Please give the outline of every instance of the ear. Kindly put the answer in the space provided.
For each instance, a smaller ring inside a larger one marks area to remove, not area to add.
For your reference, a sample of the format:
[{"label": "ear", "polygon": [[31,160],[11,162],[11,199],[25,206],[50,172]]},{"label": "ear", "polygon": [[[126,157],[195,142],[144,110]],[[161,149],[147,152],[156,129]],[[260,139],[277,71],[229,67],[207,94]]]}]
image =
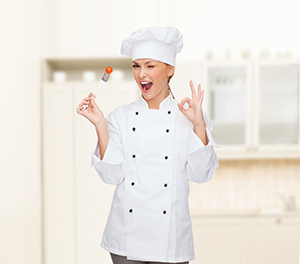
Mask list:
[{"label": "ear", "polygon": [[175,69],[175,67],[170,65],[168,65],[167,76],[169,76],[169,77],[173,75],[174,75]]}]

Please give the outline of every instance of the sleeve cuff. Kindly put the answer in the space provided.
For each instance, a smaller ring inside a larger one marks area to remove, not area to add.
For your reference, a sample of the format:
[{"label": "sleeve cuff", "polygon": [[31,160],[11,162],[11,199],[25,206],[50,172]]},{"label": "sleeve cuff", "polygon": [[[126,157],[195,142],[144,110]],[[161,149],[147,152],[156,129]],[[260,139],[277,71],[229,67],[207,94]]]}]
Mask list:
[{"label": "sleeve cuff", "polygon": [[123,161],[123,156],[122,154],[112,139],[110,138],[104,155],[102,161],[100,158],[100,153],[98,140],[92,152],[91,163],[91,167],[95,166],[98,163],[105,163],[113,165],[117,165],[122,163]]},{"label": "sleeve cuff", "polygon": [[200,138],[195,134],[194,129],[195,128],[191,127],[191,130],[189,142],[189,148],[188,154],[190,154],[202,148],[206,148],[210,146],[213,146],[219,148],[219,147],[214,140],[208,128],[206,128],[206,135],[208,144],[205,146]]}]

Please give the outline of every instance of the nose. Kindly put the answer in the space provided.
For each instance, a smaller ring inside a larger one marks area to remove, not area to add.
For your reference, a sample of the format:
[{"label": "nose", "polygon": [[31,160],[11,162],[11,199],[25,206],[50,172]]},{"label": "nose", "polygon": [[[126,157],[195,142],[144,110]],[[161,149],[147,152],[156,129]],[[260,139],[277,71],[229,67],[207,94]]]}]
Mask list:
[{"label": "nose", "polygon": [[139,74],[139,78],[141,79],[145,78],[146,74],[146,70],[143,66],[142,68],[141,66]]}]

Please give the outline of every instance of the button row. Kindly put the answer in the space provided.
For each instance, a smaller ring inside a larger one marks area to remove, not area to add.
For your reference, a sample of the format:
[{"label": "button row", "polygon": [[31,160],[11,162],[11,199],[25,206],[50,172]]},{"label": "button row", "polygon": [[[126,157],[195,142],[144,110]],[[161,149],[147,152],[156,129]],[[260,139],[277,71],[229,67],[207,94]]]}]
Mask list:
[{"label": "button row", "polygon": [[[166,129],[166,133],[169,133],[171,131],[168,129]],[[136,129],[134,126],[132,129],[135,133]]]},{"label": "button row", "polygon": [[[167,187],[169,185],[166,183],[165,182],[164,187]],[[131,185],[134,186],[135,184],[135,182],[131,182]]]},{"label": "button row", "polygon": [[[140,113],[137,111],[134,113],[137,115]],[[170,109],[167,113],[170,114],[171,114],[171,113]]]},{"label": "button row", "polygon": [[[136,155],[134,154],[133,153],[132,158],[136,158]],[[166,161],[168,158],[168,156],[165,156]]]},{"label": "button row", "polygon": [[[132,207],[130,210],[129,208],[129,213],[132,213],[133,211]],[[168,212],[165,210],[161,213],[166,214]]]}]

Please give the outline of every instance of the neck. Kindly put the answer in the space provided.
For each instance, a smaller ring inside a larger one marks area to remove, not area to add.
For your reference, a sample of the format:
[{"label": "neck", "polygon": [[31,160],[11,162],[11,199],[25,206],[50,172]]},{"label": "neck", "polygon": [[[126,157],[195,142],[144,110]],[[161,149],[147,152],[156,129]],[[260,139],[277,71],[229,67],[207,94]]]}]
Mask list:
[{"label": "neck", "polygon": [[151,109],[159,109],[160,104],[163,100],[169,96],[169,94],[168,89],[163,89],[160,93],[153,98],[151,99],[146,100],[145,98],[144,98],[148,104],[150,110]]}]

